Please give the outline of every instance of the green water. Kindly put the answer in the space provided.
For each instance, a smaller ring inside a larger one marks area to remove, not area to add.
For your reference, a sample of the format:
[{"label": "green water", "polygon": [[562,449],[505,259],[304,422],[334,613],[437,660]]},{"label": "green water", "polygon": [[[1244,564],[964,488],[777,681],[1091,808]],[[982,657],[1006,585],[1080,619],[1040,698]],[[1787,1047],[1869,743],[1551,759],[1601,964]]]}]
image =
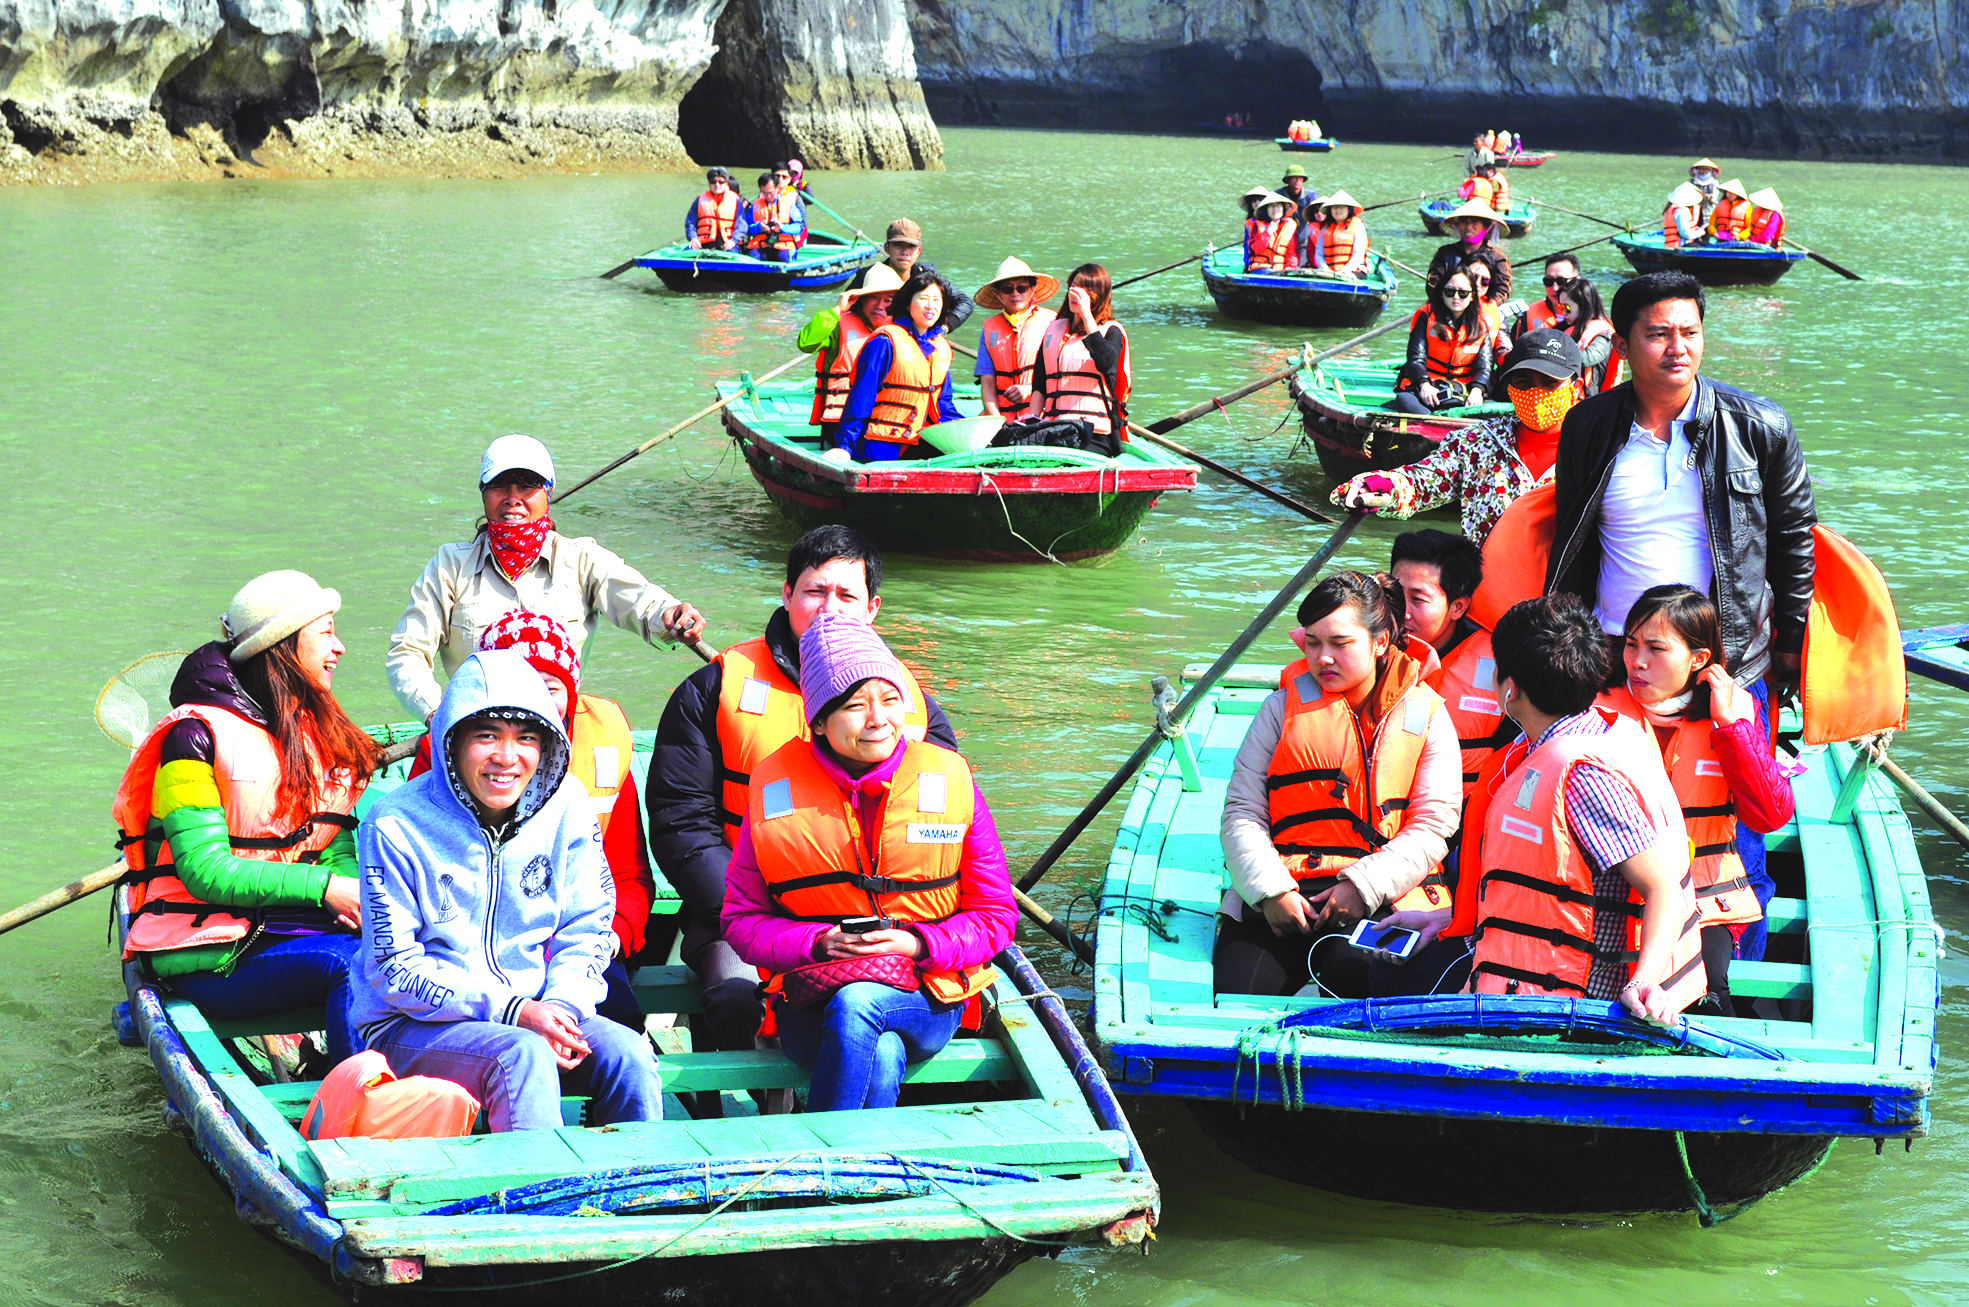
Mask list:
[{"label": "green water", "polygon": [[[609,177],[493,183],[343,182],[0,190],[0,446],[19,502],[22,552],[1,575],[0,904],[13,904],[111,861],[108,798],[126,755],[91,724],[93,698],[111,673],[142,654],[206,641],[234,588],[263,569],[300,566],[345,595],[339,697],[359,720],[400,719],[379,662],[409,583],[437,545],[471,530],[477,458],[490,437],[517,429],[545,439],[571,480],[704,404],[712,380],[781,363],[817,297],[691,298],[663,293],[644,272],[603,283],[594,274],[674,235],[695,178]],[[1949,1303],[1969,1297],[1964,1065],[1953,1046],[1969,976],[1947,961],[1934,1133],[1909,1156],[1844,1144],[1814,1178],[1716,1232],[1657,1217],[1597,1224],[1478,1217],[1344,1200],[1259,1177],[1217,1154],[1176,1107],[1145,1112],[1142,1133],[1166,1193],[1162,1236],[1151,1257],[1077,1254],[1020,1268],[986,1302],[1115,1304],[1637,1302]],[[1969,261],[1962,172],[1935,169],[1747,162],[1742,175],[1788,197],[1796,236],[1875,280],[1855,285],[1806,263],[1776,287],[1713,294],[1706,372],[1784,403],[1801,427],[1826,521],[1862,544],[1887,572],[1907,626],[1964,621],[1968,393],[1955,332]],[[1033,857],[1146,727],[1146,678],[1215,654],[1321,539],[1320,528],[1209,477],[1196,493],[1166,498],[1127,549],[1097,564],[1010,566],[892,560],[882,624],[901,652],[926,665],[981,774],[1015,865]],[[328,1303],[330,1291],[244,1225],[185,1146],[161,1127],[156,1080],[142,1055],[116,1046],[105,1019],[119,992],[96,901],[0,939],[0,1301],[75,1304]],[[920,220],[937,264],[973,289],[1011,252],[1056,275],[1093,258],[1124,276],[1236,238],[1236,194],[1276,177],[1285,155],[1239,142],[958,131],[946,173],[821,176],[817,193],[871,232],[898,214]],[[709,422],[587,491],[558,514],[564,530],[595,535],[708,612],[718,642],[755,632],[770,612],[791,530]],[[1133,337],[1138,418],[1153,419],[1271,369],[1304,333],[1225,322],[1190,267],[1119,292],[1117,308]],[[1309,500],[1329,489],[1274,389],[1186,429],[1197,447]],[[1681,160],[1565,154],[1513,180],[1517,191],[1617,219],[1656,216]],[[1324,190],[1340,184],[1367,203],[1450,185],[1456,166],[1421,148],[1347,146],[1334,156],[1300,156]],[[647,726],[694,661],[606,629],[594,643],[585,680]],[[1918,684],[1899,757],[1959,811],[1969,809],[1961,696]],[[1952,944],[1969,928],[1968,860],[1917,817],[1917,835]],[[1056,908],[1099,874],[1112,815],[1041,888]],[[1416,265],[1433,249],[1408,205],[1370,215],[1375,242]],[[1528,256],[1603,234],[1594,224],[1548,211],[1516,249]],[[1395,525],[1369,524],[1341,557],[1358,566],[1383,562]],[[1064,993],[1086,995],[1052,949],[1034,952]],[[1587,259],[1609,290],[1624,265],[1602,244]]]}]

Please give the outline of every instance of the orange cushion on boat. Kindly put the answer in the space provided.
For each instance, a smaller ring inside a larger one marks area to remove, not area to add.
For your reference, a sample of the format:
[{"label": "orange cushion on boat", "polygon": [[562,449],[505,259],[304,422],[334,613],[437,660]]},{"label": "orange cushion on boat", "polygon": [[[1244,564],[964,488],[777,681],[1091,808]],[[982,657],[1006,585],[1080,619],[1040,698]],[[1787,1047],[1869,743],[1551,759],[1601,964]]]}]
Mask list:
[{"label": "orange cushion on boat", "polygon": [[471,1132],[481,1105],[469,1091],[454,1082],[424,1075],[397,1079],[382,1053],[366,1049],[337,1065],[319,1086],[303,1118],[301,1133],[310,1140],[360,1136],[383,1139],[460,1137]]},{"label": "orange cushion on boat", "polygon": [[1472,620],[1487,630],[1494,630],[1497,620],[1516,603],[1542,596],[1556,527],[1556,490],[1552,482],[1536,487],[1512,502],[1500,517],[1483,544],[1483,577],[1467,612]]},{"label": "orange cushion on boat", "polygon": [[1883,730],[1906,728],[1906,670],[1897,618],[1888,586],[1876,566],[1854,544],[1819,524],[1813,528],[1815,551],[1815,586],[1808,617],[1801,683],[1804,743],[1813,744],[1856,739]]}]

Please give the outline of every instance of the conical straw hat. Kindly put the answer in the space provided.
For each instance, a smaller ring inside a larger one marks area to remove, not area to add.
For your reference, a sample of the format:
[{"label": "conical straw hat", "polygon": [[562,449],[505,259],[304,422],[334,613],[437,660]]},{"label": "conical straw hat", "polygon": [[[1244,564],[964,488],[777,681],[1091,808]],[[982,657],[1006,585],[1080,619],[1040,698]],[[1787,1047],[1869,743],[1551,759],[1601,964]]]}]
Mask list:
[{"label": "conical straw hat", "polygon": [[1500,221],[1500,215],[1483,202],[1472,198],[1444,217],[1445,222],[1459,218],[1478,218],[1491,222]]},{"label": "conical straw hat", "polygon": [[1740,179],[1731,179],[1721,183],[1719,189],[1723,192],[1744,199],[1749,198]]},{"label": "conical straw hat", "polygon": [[1001,264],[991,281],[979,290],[973,298],[980,306],[997,309],[1005,308],[996,289],[997,283],[1008,279],[1029,277],[1035,279],[1036,285],[1031,304],[1039,304],[1059,292],[1059,282],[1055,278],[1036,273],[1018,257],[1008,257]]},{"label": "conical straw hat", "polygon": [[1720,172],[1720,165],[1716,164],[1713,160],[1707,158],[1703,158],[1691,165],[1689,171],[1693,172],[1698,169],[1705,169]]},{"label": "conical straw hat", "polygon": [[1749,202],[1761,209],[1783,213],[1783,208],[1780,200],[1774,189],[1767,187],[1747,197]]},{"label": "conical straw hat", "polygon": [[1333,192],[1319,202],[1319,207],[1323,209],[1344,206],[1360,211],[1363,207],[1349,194],[1342,189]]}]

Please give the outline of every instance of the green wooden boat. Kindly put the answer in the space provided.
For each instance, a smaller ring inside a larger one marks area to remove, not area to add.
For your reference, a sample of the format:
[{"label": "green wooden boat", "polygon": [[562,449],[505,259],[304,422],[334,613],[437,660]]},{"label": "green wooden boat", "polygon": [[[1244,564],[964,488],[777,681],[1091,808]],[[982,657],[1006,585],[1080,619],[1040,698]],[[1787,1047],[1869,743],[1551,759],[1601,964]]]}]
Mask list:
[{"label": "green wooden boat", "polygon": [[1405,414],[1392,409],[1402,359],[1374,360],[1329,360],[1294,375],[1288,382],[1306,433],[1326,474],[1339,481],[1365,471],[1400,467],[1428,456],[1450,433],[1513,411],[1508,403],[1445,408],[1428,415]]},{"label": "green wooden boat", "polygon": [[[1023,1261],[1075,1242],[1108,1247],[1141,1242],[1152,1227],[1160,1197],[1124,1116],[1060,1001],[1015,946],[1000,955],[984,1028],[909,1070],[902,1107],[861,1112],[759,1116],[747,1091],[802,1088],[807,1075],[777,1051],[680,1053],[681,1029],[659,1030],[665,1121],[584,1129],[584,1099],[564,1099],[564,1129],[437,1140],[303,1140],[296,1127],[317,1085],[276,1082],[254,1039],[321,1028],[319,1007],[248,1021],[214,1020],[133,965],[123,969],[127,998],[112,1015],[120,1040],[146,1049],[163,1082],[165,1122],[187,1139],[234,1200],[238,1213],[337,1285],[372,1300],[511,1302],[834,1307],[966,1304]],[[675,1014],[702,1011],[702,992],[685,967],[643,967],[632,979],[646,1012]],[[721,1095],[723,1118],[692,1120],[679,1095]],[[636,768],[646,769],[654,732],[635,733]],[[375,733],[414,738],[420,726]]]},{"label": "green wooden boat", "polygon": [[[719,396],[738,399],[723,411],[726,427],[756,479],[782,513],[803,530],[831,522],[851,526],[885,549],[936,556],[1006,561],[1072,560],[1110,553],[1129,541],[1156,500],[1166,491],[1194,489],[1196,467],[1144,441],[1130,441],[1114,459],[1072,449],[1026,447],[990,448],[923,459],[882,463],[833,462],[823,458],[817,427],[809,425],[814,383],[809,381],[719,383]],[[967,416],[979,413],[977,387],[955,386],[954,400]]]},{"label": "green wooden boat", "polygon": [[1213,918],[1228,883],[1217,830],[1235,752],[1281,669],[1243,664],[1212,689],[1181,735],[1161,747],[1139,777],[1110,859],[1098,919],[1093,1030],[1120,1091],[1185,1099],[1226,1151],[1265,1173],[1366,1197],[1479,1210],[1567,1212],[1714,1209],[1759,1198],[1816,1168],[1836,1137],[1909,1141],[1927,1134],[1941,938],[1907,822],[1888,783],[1848,745],[1790,747],[1807,770],[1793,782],[1798,815],[1766,840],[1779,895],[1770,906],[1768,959],[1731,965],[1732,991],[1758,1000],[1769,1019],[1700,1019],[1671,1034],[1628,1020],[1616,1005],[1567,999],[1458,995],[1361,1001],[1216,993],[1212,979]]}]

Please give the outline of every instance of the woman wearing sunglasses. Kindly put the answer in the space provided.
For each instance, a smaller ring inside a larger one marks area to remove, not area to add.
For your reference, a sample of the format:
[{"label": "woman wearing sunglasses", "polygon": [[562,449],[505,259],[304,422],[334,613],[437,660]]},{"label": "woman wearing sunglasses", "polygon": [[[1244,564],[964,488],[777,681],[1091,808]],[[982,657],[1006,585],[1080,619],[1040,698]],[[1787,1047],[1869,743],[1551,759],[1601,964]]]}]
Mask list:
[{"label": "woman wearing sunglasses", "polygon": [[1492,356],[1489,347],[1492,332],[1481,309],[1470,269],[1460,266],[1439,279],[1430,278],[1427,303],[1417,309],[1411,319],[1407,359],[1398,376],[1394,407],[1399,413],[1426,414],[1442,408],[1483,403],[1490,383]]}]

